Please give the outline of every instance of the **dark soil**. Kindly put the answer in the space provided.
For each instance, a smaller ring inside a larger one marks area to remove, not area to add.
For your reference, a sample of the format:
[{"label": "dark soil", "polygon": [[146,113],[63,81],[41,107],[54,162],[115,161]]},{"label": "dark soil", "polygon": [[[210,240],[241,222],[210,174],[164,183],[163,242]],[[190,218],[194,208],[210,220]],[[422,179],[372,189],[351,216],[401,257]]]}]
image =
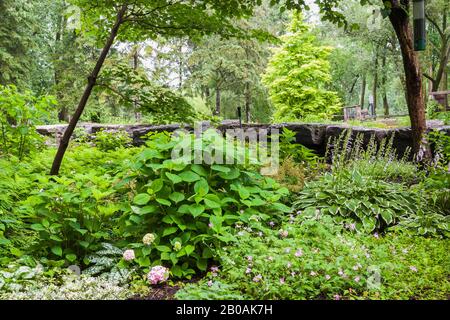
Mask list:
[{"label": "dark soil", "polygon": [[156,285],[152,286],[149,295],[145,296],[133,296],[128,300],[173,300],[177,299],[174,296],[178,290],[180,290],[185,284],[198,282],[201,278],[201,276],[196,276],[189,280],[184,280],[174,285],[164,284]]}]

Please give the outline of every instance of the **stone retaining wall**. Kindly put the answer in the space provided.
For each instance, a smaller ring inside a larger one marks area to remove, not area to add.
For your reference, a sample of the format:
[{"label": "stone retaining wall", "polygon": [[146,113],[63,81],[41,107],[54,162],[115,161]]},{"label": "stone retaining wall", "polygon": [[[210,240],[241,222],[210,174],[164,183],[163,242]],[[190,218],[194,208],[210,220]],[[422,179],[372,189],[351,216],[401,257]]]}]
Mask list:
[{"label": "stone retaining wall", "polygon": [[[241,126],[245,129],[252,128],[256,130],[263,129],[267,129],[269,135],[272,129],[279,129],[280,133],[283,127],[290,129],[296,133],[296,141],[301,144],[316,151],[320,154],[324,154],[327,143],[331,137],[339,136],[345,129],[352,128],[354,137],[359,133],[363,134],[365,143],[367,143],[372,135],[375,135],[375,140],[379,141],[395,133],[393,145],[401,156],[412,143],[411,132],[410,128],[381,129],[375,128],[353,127],[342,124],[342,125],[290,123],[282,123],[280,124],[244,124]],[[112,131],[117,130],[125,130],[132,137],[134,146],[143,144],[143,136],[150,132],[155,132],[167,131],[171,132],[182,128],[193,132],[193,127],[178,124],[160,125],[147,125],[141,124],[119,125],[81,123],[76,127],[84,129],[87,134],[91,135],[103,129]],[[67,126],[68,125],[49,125],[47,126],[38,126],[37,131],[41,134],[53,138],[53,144],[58,144]],[[223,121],[217,128],[223,132],[229,129],[236,129],[240,127],[238,122],[234,121]],[[450,136],[450,126],[441,126],[433,122],[428,122],[428,130],[435,129],[442,131]],[[210,122],[201,122],[202,130],[212,127]]]}]

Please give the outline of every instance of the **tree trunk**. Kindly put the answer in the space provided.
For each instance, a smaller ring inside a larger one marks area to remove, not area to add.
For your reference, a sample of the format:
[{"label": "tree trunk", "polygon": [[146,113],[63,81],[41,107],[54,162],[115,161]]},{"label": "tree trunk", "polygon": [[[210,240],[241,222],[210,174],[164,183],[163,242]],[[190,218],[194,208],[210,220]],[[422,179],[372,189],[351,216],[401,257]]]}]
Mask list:
[{"label": "tree trunk", "polygon": [[[408,110],[411,123],[412,139],[413,140],[412,151],[417,155],[421,149],[422,139],[426,130],[425,109],[423,96],[422,79],[418,57],[413,48],[412,32],[410,27],[408,11],[404,11],[409,7],[409,0],[402,1],[406,6],[400,9],[398,1],[392,1],[392,9],[389,18],[394,29],[401,48],[406,81],[406,94]],[[431,153],[429,148],[426,144],[423,149],[423,153],[419,160],[431,158]]]},{"label": "tree trunk", "polygon": [[123,18],[127,9],[127,5],[123,5],[117,14],[116,20],[111,30],[110,34],[93,70],[88,79],[88,83],[77,108],[67,127],[61,140],[50,171],[50,175],[58,175],[61,164],[66,150],[69,144],[70,139],[91,94],[93,87],[95,86],[98,75],[112,45],[116,37],[120,27],[123,22]]},{"label": "tree trunk", "polygon": [[[137,72],[137,70],[139,66],[139,46],[140,45],[136,44],[133,55],[133,70]],[[133,104],[133,110],[135,118],[135,121],[138,122],[140,121],[140,116],[138,110],[138,103],[137,99],[134,99]]]},{"label": "tree trunk", "polygon": [[221,92],[220,87],[217,86],[216,89],[216,102],[214,115],[216,116],[220,116],[221,108]]},{"label": "tree trunk", "polygon": [[366,81],[366,75],[364,75],[362,79],[361,92],[360,100],[360,104],[361,110],[364,109],[365,97]]},{"label": "tree trunk", "polygon": [[[55,50],[59,56],[58,59],[59,61],[61,59],[62,51],[61,53],[62,48],[60,43],[63,37],[66,27],[67,19],[62,11],[61,12],[58,18],[57,27],[57,32],[55,38]],[[62,71],[59,64],[56,64],[54,71],[54,82],[56,89],[56,97],[58,102],[62,101],[61,94],[61,88],[59,88],[60,80],[59,76]],[[60,109],[58,113],[58,120],[60,121],[69,122],[69,117],[68,110],[67,106],[63,105]]]},{"label": "tree trunk", "polygon": [[[447,67],[443,74],[443,78],[442,82],[443,84],[443,88],[442,86],[443,91],[447,91],[449,89],[448,86],[448,73],[447,75],[448,69],[448,65]],[[445,109],[443,110],[447,110],[449,105],[448,100],[448,95],[445,95],[445,101],[444,99],[445,105]]]},{"label": "tree trunk", "polygon": [[372,92],[373,96],[373,115],[376,119],[377,100],[377,96],[378,78],[378,48],[376,49],[375,58],[374,71],[373,88]]},{"label": "tree trunk", "polygon": [[386,71],[386,53],[387,55],[386,49],[385,51],[382,58],[382,76],[381,81],[382,81],[383,99],[383,106],[384,114],[385,116],[389,116],[389,103],[387,97],[386,78],[387,78]]},{"label": "tree trunk", "polygon": [[251,96],[250,83],[247,81],[245,85],[245,115],[246,123],[249,123],[250,121],[250,117],[251,99],[252,99]]}]

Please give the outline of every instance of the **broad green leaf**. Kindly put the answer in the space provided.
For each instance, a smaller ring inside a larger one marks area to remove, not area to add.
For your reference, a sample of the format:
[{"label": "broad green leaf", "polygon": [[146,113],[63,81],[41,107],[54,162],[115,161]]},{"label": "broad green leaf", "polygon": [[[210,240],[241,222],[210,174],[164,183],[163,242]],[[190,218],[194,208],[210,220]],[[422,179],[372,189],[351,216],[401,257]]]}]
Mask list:
[{"label": "broad green leaf", "polygon": [[183,181],[181,177],[175,174],[173,174],[171,173],[167,172],[165,173],[167,177],[171,180],[173,184],[175,184],[179,183]]},{"label": "broad green leaf", "polygon": [[199,204],[193,204],[188,207],[189,212],[193,215],[194,218],[198,216],[204,212],[205,208],[203,205]]},{"label": "broad green leaf", "polygon": [[171,206],[171,202],[169,200],[160,198],[157,198],[156,201],[161,204],[167,206]]},{"label": "broad green leaf", "polygon": [[185,198],[184,194],[183,194],[179,192],[173,192],[169,197],[170,199],[176,203],[183,201]]},{"label": "broad green leaf", "polygon": [[183,181],[190,182],[194,182],[200,179],[200,176],[196,173],[192,171],[185,171],[181,173],[180,172],[179,176]]},{"label": "broad green leaf", "polygon": [[211,168],[213,170],[225,173],[229,173],[231,170],[231,169],[225,166],[221,165],[212,165]]},{"label": "broad green leaf", "polygon": [[177,232],[178,228],[179,227],[168,227],[164,229],[163,234],[162,236],[164,237],[168,235],[170,235],[176,232]]},{"label": "broad green leaf", "polygon": [[73,262],[77,259],[77,256],[74,254],[66,254],[65,256],[68,261]]},{"label": "broad green leaf", "polygon": [[202,197],[206,195],[209,191],[209,186],[206,180],[202,178],[202,179],[196,182],[194,186],[194,190],[197,194],[198,195]]},{"label": "broad green leaf", "polygon": [[149,202],[151,198],[149,194],[146,193],[142,193],[135,196],[133,202],[138,205],[144,205],[148,203]]},{"label": "broad green leaf", "polygon": [[62,256],[62,248],[59,246],[53,246],[51,249],[51,250],[54,254],[58,256]]}]

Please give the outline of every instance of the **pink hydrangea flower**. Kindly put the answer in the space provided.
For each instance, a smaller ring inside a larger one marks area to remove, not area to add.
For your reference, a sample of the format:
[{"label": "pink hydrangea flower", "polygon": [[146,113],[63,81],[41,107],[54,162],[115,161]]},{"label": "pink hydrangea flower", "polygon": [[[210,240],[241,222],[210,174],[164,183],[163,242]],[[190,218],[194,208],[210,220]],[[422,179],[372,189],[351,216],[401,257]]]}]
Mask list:
[{"label": "pink hydrangea flower", "polygon": [[135,255],[134,250],[130,249],[126,250],[125,250],[123,254],[123,257],[125,261],[130,261],[134,259],[135,257]]},{"label": "pink hydrangea flower", "polygon": [[150,271],[147,276],[148,281],[152,284],[154,285],[165,281],[169,278],[169,270],[166,268],[162,266],[154,266]]}]

